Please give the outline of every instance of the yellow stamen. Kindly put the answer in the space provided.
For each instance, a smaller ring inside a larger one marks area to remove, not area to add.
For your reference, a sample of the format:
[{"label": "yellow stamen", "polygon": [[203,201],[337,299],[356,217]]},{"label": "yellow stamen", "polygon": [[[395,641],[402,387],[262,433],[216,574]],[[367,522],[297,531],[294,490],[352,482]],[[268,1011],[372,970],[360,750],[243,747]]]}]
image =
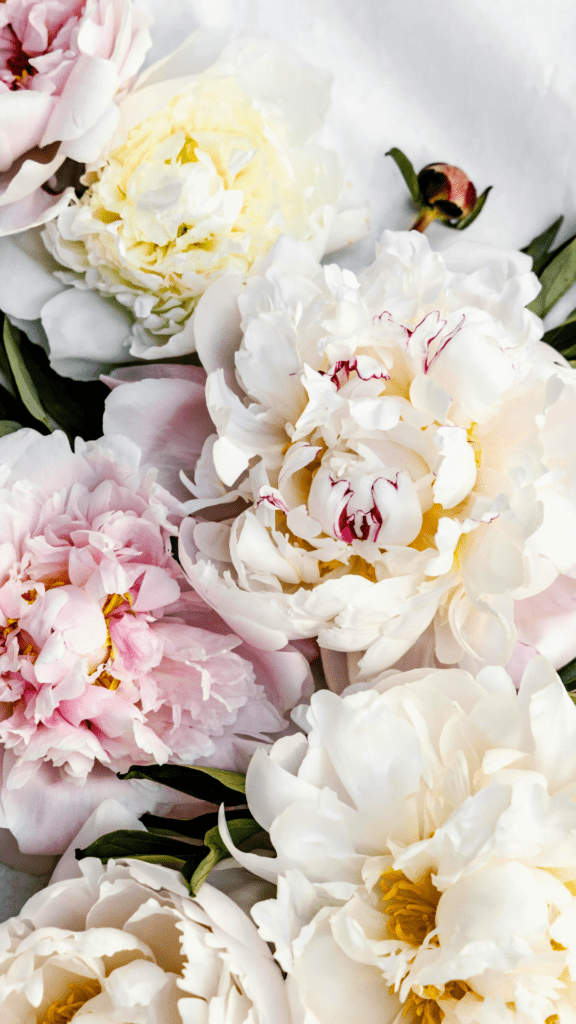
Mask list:
[{"label": "yellow stamen", "polygon": [[[416,882],[411,881],[404,873],[390,868],[381,877],[379,883],[388,920],[388,930],[390,937],[406,943],[415,948],[419,948],[434,929],[436,912],[441,893],[433,884],[430,871]],[[465,981],[454,980],[449,982],[440,989],[433,985],[425,986],[420,994],[411,989],[404,1004],[403,1013],[405,1017],[415,1017],[420,1024],[440,1024],[446,1015],[437,1000],[452,999],[459,1001],[468,992],[472,991]],[[432,936],[428,945],[435,946],[439,944],[436,936]]]},{"label": "yellow stamen", "polygon": [[417,883],[410,881],[403,872],[390,869],[381,876],[380,884],[388,918],[388,929],[391,937],[417,947],[421,945],[426,937],[435,928],[435,916],[440,894],[432,882],[430,872]]},{"label": "yellow stamen", "polygon": [[61,1000],[55,1000],[46,1010],[42,1020],[38,1019],[38,1024],[69,1024],[79,1009],[87,1002],[102,992],[101,986],[97,980],[86,979],[79,983],[73,983],[68,986],[68,995],[64,995]]},{"label": "yellow stamen", "polygon": [[129,592],[122,595],[118,594],[114,594],[108,595],[107,599],[102,609],[102,613],[106,617],[112,614],[120,606],[125,603],[132,604],[132,599],[131,595]]},{"label": "yellow stamen", "polygon": [[115,690],[120,686],[120,681],[114,677],[108,672],[105,670],[102,671],[92,685],[102,686],[110,690]]},{"label": "yellow stamen", "polygon": [[440,1024],[446,1015],[437,1000],[441,998],[445,999],[452,998],[458,1001],[463,998],[466,993],[471,991],[470,987],[463,981],[451,981],[441,990],[432,985],[424,987],[422,996],[411,990],[404,1004],[403,1016],[407,1017],[415,1014],[419,1024]]}]

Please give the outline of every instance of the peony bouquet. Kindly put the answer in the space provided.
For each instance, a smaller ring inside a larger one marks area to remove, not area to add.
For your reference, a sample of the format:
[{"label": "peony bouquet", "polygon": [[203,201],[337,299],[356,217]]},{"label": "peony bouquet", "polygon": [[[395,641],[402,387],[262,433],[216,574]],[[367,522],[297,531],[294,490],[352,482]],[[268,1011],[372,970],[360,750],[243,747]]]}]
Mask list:
[{"label": "peony bouquet", "polygon": [[[488,227],[501,183],[480,192],[464,171],[420,144],[418,171],[390,132],[371,117],[371,144],[395,201],[371,229],[364,171],[337,129],[350,115],[336,67],[335,104],[330,111],[331,74],[259,28],[241,34],[231,13],[189,25],[170,54],[162,39],[179,14],[168,4],[155,28],[143,0],[5,0],[0,5],[0,601],[0,858],[10,899],[0,902],[0,1019],[5,1024],[373,1024],[575,1024],[576,1014],[576,311],[569,312],[576,278],[576,237],[558,210],[522,239]],[[18,899],[18,869],[35,871],[31,899]]]}]

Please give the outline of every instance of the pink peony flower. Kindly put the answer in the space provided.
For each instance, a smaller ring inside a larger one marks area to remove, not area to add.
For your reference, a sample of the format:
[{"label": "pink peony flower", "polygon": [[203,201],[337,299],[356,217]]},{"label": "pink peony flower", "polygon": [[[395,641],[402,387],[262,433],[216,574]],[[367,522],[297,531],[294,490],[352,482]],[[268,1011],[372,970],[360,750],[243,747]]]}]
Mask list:
[{"label": "pink peony flower", "polygon": [[46,222],[67,206],[74,189],[62,189],[51,180],[67,158],[83,163],[96,160],[115,130],[119,115],[116,102],[135,76],[150,45],[149,17],[129,0],[4,0],[0,5],[0,221],[0,234],[10,234]]},{"label": "pink peony flower", "polygon": [[157,472],[142,465],[140,449],[124,436],[106,437],[97,442],[77,441],[74,453],[61,432],[44,437],[29,429],[0,438],[0,741],[3,747],[0,825],[11,829],[24,852],[60,853],[97,804],[107,796],[115,797],[135,811],[169,809],[179,799],[172,791],[146,783],[122,783],[113,775],[136,763],[197,762],[242,770],[256,746],[287,726],[282,714],[300,699],[310,677],[306,659],[293,648],[272,655],[250,649],[191,590],[170,550],[185,509],[157,480]]}]

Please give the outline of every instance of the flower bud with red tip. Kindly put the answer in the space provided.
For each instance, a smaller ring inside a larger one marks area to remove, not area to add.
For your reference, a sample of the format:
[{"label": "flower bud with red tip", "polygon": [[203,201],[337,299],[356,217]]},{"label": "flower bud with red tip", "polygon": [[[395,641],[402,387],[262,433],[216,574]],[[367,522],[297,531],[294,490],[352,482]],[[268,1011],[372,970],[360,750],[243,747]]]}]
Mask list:
[{"label": "flower bud with red tip", "polygon": [[476,203],[477,197],[475,186],[460,168],[443,163],[428,164],[418,175],[418,182],[421,194],[426,203],[451,221],[455,221],[472,212]]},{"label": "flower bud with red tip", "polygon": [[439,220],[449,227],[461,230],[467,227],[479,214],[491,188],[487,188],[478,198],[475,186],[465,173],[458,167],[444,163],[435,163],[425,166],[417,176],[409,159],[398,148],[392,148],[387,155],[392,156],[404,178],[414,201],[420,210],[420,214],[413,226],[413,230],[424,231],[433,220]]}]

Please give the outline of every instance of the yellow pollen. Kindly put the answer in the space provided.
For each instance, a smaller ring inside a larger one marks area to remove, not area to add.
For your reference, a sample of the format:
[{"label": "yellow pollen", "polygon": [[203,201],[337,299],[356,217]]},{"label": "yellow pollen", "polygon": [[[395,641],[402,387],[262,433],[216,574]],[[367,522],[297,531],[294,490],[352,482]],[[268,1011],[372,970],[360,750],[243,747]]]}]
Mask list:
[{"label": "yellow pollen", "polygon": [[[441,894],[431,881],[431,871],[416,882],[411,881],[404,873],[390,868],[380,878],[379,885],[388,920],[388,930],[390,937],[418,948],[435,928],[436,911]],[[472,991],[465,981],[454,980],[449,982],[440,989],[433,985],[425,986],[420,994],[411,989],[404,1004],[403,1015],[415,1017],[420,1024],[442,1024],[445,1014],[438,1001],[452,999],[459,1001],[468,992]],[[429,946],[439,945],[437,937],[432,936]]]},{"label": "yellow pollen", "polygon": [[115,690],[120,686],[120,681],[114,677],[106,670],[102,670],[96,680],[94,680],[93,685],[104,687],[111,690]]},{"label": "yellow pollen", "polygon": [[435,928],[435,916],[440,894],[432,882],[430,872],[417,883],[410,881],[403,872],[390,869],[382,875],[379,883],[383,894],[383,900],[386,905],[385,909],[388,916],[388,929],[391,937],[417,947],[421,945],[426,937]]},{"label": "yellow pollen", "polygon": [[129,592],[122,595],[118,594],[114,594],[108,595],[107,599],[102,609],[102,612],[105,617],[109,616],[123,604],[127,603],[131,605],[132,601],[131,595]]},{"label": "yellow pollen", "polygon": [[[131,607],[132,601],[132,595],[128,592],[122,595],[118,594],[109,594],[102,608],[102,612],[106,620],[107,637],[108,661],[115,656],[115,650],[110,631],[108,619],[118,608],[127,602]],[[120,685],[120,681],[105,669],[103,669],[94,681],[93,685],[101,686],[111,690],[116,690]]]},{"label": "yellow pollen", "polygon": [[86,979],[80,983],[73,983],[68,986],[67,994],[61,1000],[55,1000],[46,1010],[42,1020],[38,1020],[38,1024],[69,1024],[79,1009],[87,1002],[102,992],[101,986],[97,980]]},{"label": "yellow pollen", "polygon": [[[414,1014],[420,1024],[440,1024],[446,1015],[437,1000],[441,998],[445,999],[452,998],[458,1001],[463,998],[466,993],[471,991],[470,987],[463,981],[452,981],[447,984],[442,991],[432,985],[424,987],[422,996],[411,990],[404,1004],[403,1013],[404,1018]],[[545,1024],[553,1024],[552,1020]]]}]

